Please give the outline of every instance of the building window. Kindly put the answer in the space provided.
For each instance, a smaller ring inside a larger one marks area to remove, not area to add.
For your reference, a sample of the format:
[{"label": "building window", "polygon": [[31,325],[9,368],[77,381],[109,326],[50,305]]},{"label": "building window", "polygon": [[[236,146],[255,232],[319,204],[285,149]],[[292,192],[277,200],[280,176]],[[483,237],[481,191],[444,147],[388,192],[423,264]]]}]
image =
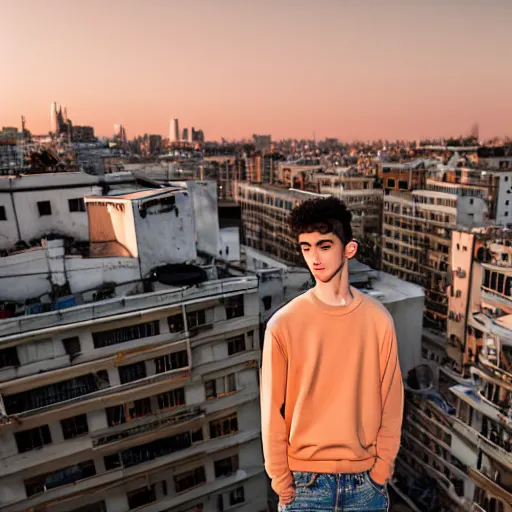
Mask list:
[{"label": "building window", "polygon": [[74,509],[70,512],[107,512],[105,501],[101,501],[95,503]]},{"label": "building window", "polygon": [[73,356],[80,353],[81,351],[80,341],[78,336],[76,336],[72,337],[66,338],[62,340],[63,345],[66,352],[69,356]]},{"label": "building window", "polygon": [[91,393],[108,386],[108,376],[106,371],[100,371],[95,374],[91,374],[85,375],[68,380],[10,395],[4,397],[4,403],[7,414],[14,414],[30,410],[37,409],[68,400]]},{"label": "building window", "polygon": [[395,188],[396,184],[395,179],[390,178],[388,179],[387,180],[387,187],[390,188]]},{"label": "building window", "polygon": [[216,420],[210,421],[209,425],[210,429],[210,438],[212,439],[233,434],[238,432],[238,425],[236,413],[235,414]]},{"label": "building window", "polygon": [[71,439],[88,433],[88,427],[87,416],[84,414],[61,420],[61,425],[64,439]]},{"label": "building window", "polygon": [[156,501],[155,485],[153,485],[141,488],[127,493],[127,497],[130,510],[141,507]]},{"label": "building window", "polygon": [[144,360],[136,363],[124,366],[119,367],[120,384],[123,384],[142,379],[146,377],[146,369]]},{"label": "building window", "polygon": [[131,341],[138,339],[160,335],[160,330],[159,321],[156,320],[151,322],[110,330],[100,332],[96,332],[92,334],[95,349]]},{"label": "building window", "polygon": [[84,212],[86,211],[84,199],[82,198],[73,198],[75,199],[70,199],[68,200],[69,210],[71,212]]},{"label": "building window", "polygon": [[19,453],[23,453],[43,446],[52,442],[50,431],[48,425],[45,425],[21,432],[15,433],[15,438]]},{"label": "building window", "polygon": [[91,477],[96,475],[94,461],[90,460],[58,470],[52,473],[38,476],[25,481],[25,485],[27,496],[28,497],[41,493],[60,486],[71,484],[85,478]]},{"label": "building window", "polygon": [[41,202],[37,202],[38,211],[40,216],[45,216],[50,215],[52,214],[50,201],[39,201]]},{"label": "building window", "polygon": [[184,323],[183,316],[181,313],[176,315],[170,316],[167,319],[169,327],[170,332],[172,333],[176,333],[184,331],[185,328]]},{"label": "building window", "polygon": [[262,300],[265,311],[267,311],[271,309],[272,301],[272,297],[270,296],[266,296],[262,298]]},{"label": "building window", "polygon": [[115,454],[104,456],[104,461],[105,469],[108,471],[119,468],[122,466],[119,456],[119,453],[115,453]]},{"label": "building window", "polygon": [[228,347],[228,355],[233,355],[237,353],[242,352],[246,350],[245,337],[243,334],[238,336],[230,338],[227,339]]},{"label": "building window", "polygon": [[226,316],[228,320],[231,319],[244,316],[244,295],[235,295],[237,296],[226,297],[225,302]]},{"label": "building window", "polygon": [[166,438],[160,439],[141,445],[136,446],[125,450],[120,453],[123,467],[127,468],[179,451],[184,450],[192,446],[192,443],[203,440],[201,428],[194,432],[187,431]]},{"label": "building window", "polygon": [[206,483],[205,471],[203,466],[195,469],[181,474],[174,477],[176,493],[180,493],[197,486]]},{"label": "building window", "polygon": [[20,364],[17,353],[16,347],[9,347],[4,349],[0,349],[0,368],[4,368],[14,366],[19,366]]},{"label": "building window", "polygon": [[157,397],[160,410],[161,409],[168,409],[180,406],[185,404],[185,391],[183,387],[176,389],[158,395]]},{"label": "building window", "polygon": [[208,400],[218,398],[234,392],[236,392],[236,373],[231,373],[231,374],[214,379],[206,381],[205,382],[206,399]]},{"label": "building window", "polygon": [[206,325],[206,310],[202,309],[204,310],[199,310],[187,313],[187,321],[188,329],[191,330],[202,325]]},{"label": "building window", "polygon": [[239,461],[238,454],[237,454],[230,457],[214,461],[215,478],[219,478],[225,476],[229,476],[237,471],[239,467]]},{"label": "building window", "polygon": [[234,506],[234,505],[242,503],[245,501],[244,492],[244,487],[240,487],[230,492],[229,496],[230,500],[230,506]]},{"label": "building window", "polygon": [[156,373],[163,373],[169,371],[187,367],[188,365],[188,354],[186,350],[182,350],[161,357],[155,358],[154,362],[155,362]]},{"label": "building window", "polygon": [[399,180],[398,184],[398,188],[402,190],[407,190],[408,188],[408,182],[404,180]]},{"label": "building window", "polygon": [[149,398],[145,398],[137,400],[128,403],[106,408],[107,422],[109,426],[112,426],[125,423],[138,418],[152,414],[151,404]]},{"label": "building window", "polygon": [[7,220],[5,207],[4,206],[0,206],[0,221],[5,221]]}]

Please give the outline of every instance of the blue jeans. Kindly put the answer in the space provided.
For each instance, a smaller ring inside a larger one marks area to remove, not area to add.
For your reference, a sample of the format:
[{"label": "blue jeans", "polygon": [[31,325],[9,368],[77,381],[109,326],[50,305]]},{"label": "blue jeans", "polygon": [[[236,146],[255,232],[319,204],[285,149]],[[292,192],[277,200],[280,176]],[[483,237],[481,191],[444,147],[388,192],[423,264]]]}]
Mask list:
[{"label": "blue jeans", "polygon": [[284,505],[279,504],[279,512],[365,512],[385,512],[389,510],[389,497],[386,486],[379,485],[371,479],[368,472],[353,474],[324,474],[308,472],[298,472],[292,471],[295,485],[296,496],[292,503]]}]

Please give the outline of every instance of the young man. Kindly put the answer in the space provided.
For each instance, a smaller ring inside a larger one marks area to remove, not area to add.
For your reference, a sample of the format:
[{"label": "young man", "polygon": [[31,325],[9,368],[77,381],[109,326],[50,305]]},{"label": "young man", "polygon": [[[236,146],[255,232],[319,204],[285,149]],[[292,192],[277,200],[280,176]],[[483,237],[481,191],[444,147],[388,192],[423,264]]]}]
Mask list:
[{"label": "young man", "polygon": [[279,496],[279,509],[284,512],[307,511],[386,511],[389,507],[387,484],[393,472],[395,458],[399,449],[403,408],[403,386],[393,320],[385,308],[378,302],[349,285],[348,261],[357,253],[357,243],[352,237],[351,214],[340,200],[331,197],[304,201],[291,212],[290,225],[298,240],[305,261],[316,281],[315,287],[293,300],[275,314],[268,323],[263,348],[261,389],[262,436],[266,471],[272,480],[272,487]]}]

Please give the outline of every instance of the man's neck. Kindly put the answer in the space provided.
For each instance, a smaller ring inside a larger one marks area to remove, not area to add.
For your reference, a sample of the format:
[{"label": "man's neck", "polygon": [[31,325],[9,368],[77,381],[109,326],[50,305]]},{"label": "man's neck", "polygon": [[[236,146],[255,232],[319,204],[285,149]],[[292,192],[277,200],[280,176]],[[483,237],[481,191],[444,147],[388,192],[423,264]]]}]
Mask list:
[{"label": "man's neck", "polygon": [[353,299],[353,294],[350,289],[348,278],[348,270],[346,265],[341,272],[331,280],[325,283],[318,280],[313,290],[317,298],[326,304],[333,306],[348,306]]}]

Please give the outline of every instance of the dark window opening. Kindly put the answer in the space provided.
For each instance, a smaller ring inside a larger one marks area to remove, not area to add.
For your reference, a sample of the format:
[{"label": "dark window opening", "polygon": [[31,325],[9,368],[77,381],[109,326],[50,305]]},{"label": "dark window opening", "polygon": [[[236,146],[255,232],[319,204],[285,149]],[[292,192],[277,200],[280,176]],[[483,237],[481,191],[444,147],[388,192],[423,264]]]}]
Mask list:
[{"label": "dark window opening", "polygon": [[218,460],[214,462],[215,477],[217,478],[231,475],[239,469],[239,459],[237,454],[230,457]]},{"label": "dark window opening", "polygon": [[402,190],[407,190],[408,188],[408,182],[404,180],[399,180],[398,184],[398,188]]},{"label": "dark window opening", "polygon": [[45,216],[50,215],[52,214],[51,205],[50,201],[40,201],[42,202],[37,202],[38,211],[40,216]]},{"label": "dark window opening", "polygon": [[396,184],[395,179],[389,178],[387,180],[387,187],[390,188],[395,188]]},{"label": "dark window opening", "polygon": [[109,386],[108,385],[108,376],[106,371],[100,371],[95,374],[90,374],[78,377],[68,380],[41,387],[4,397],[4,403],[7,414],[15,414],[30,410],[41,408],[89,394]]},{"label": "dark window opening", "polygon": [[68,199],[69,211],[72,212],[84,212],[86,211],[84,199],[82,198],[76,198],[72,199]]},{"label": "dark window opening", "polygon": [[159,394],[157,397],[160,410],[161,409],[167,409],[177,407],[185,404],[185,390],[183,387],[165,393]]},{"label": "dark window opening", "polygon": [[230,505],[233,506],[237,504],[243,503],[245,501],[244,492],[244,487],[240,487],[230,492]]},{"label": "dark window opening", "polygon": [[199,310],[187,313],[187,321],[188,329],[191,330],[195,328],[206,324],[206,310],[202,309],[204,310]]},{"label": "dark window opening", "polygon": [[210,431],[210,438],[216,438],[236,433],[238,432],[238,425],[236,413],[227,417],[216,420],[214,420],[209,423]]},{"label": "dark window opening", "polygon": [[61,425],[64,439],[71,439],[88,433],[88,425],[86,413],[81,415],[75,416],[67,419],[61,420]]},{"label": "dark window opening", "polygon": [[155,321],[106,331],[98,332],[92,334],[95,348],[100,348],[148,337],[156,336],[160,334],[159,321],[155,319]]},{"label": "dark window opening", "polygon": [[71,512],[107,512],[105,501],[101,501],[93,504],[83,506],[72,510]]},{"label": "dark window opening", "polygon": [[206,398],[207,400],[221,397],[231,393],[236,392],[236,376],[234,372],[230,374],[216,379],[205,381],[205,386]]},{"label": "dark window opening", "polygon": [[270,296],[266,296],[262,298],[263,305],[265,310],[267,311],[271,309],[272,299],[272,297]]},{"label": "dark window opening", "polygon": [[5,221],[7,220],[5,207],[4,206],[0,206],[0,221]]},{"label": "dark window opening", "polygon": [[183,315],[181,313],[171,316],[170,315],[167,319],[169,327],[170,332],[172,333],[176,333],[184,331],[185,328],[184,323]]},{"label": "dark window opening", "polygon": [[107,471],[119,468],[122,466],[119,456],[119,453],[117,453],[112,455],[104,456],[104,462],[105,468]]},{"label": "dark window opening", "polygon": [[191,447],[193,442],[202,440],[202,432],[197,431],[191,436],[191,431],[187,431],[169,437],[153,441],[152,442],[130,448],[120,453],[122,464],[125,468],[131,467]]},{"label": "dark window opening", "polygon": [[127,493],[128,502],[130,510],[141,507],[150,503],[156,501],[155,485],[151,485],[150,487],[144,487]]},{"label": "dark window opening", "polygon": [[188,367],[188,354],[186,350],[182,350],[161,357],[155,358],[156,374],[161,373],[181,368]]},{"label": "dark window opening", "polygon": [[245,337],[243,334],[238,336],[230,338],[227,339],[228,347],[228,355],[232,355],[246,350]]},{"label": "dark window opening", "polygon": [[25,485],[27,496],[29,497],[39,493],[45,492],[51,489],[65,485],[71,484],[77,481],[97,475],[93,461],[89,460],[81,463],[58,470],[52,473],[38,476],[25,481]]},{"label": "dark window opening", "polygon": [[179,493],[197,486],[206,483],[206,480],[204,467],[200,467],[182,474],[174,476],[176,493]]},{"label": "dark window opening", "polygon": [[20,364],[17,353],[16,347],[8,347],[0,350],[0,368],[15,366],[19,366]]},{"label": "dark window opening", "polygon": [[244,316],[244,295],[235,295],[237,296],[226,297],[225,302],[226,316],[228,320],[231,319]]},{"label": "dark window opening", "polygon": [[15,433],[15,438],[19,453],[23,453],[35,449],[40,448],[45,445],[52,443],[50,431],[48,425],[44,425],[39,427],[21,432]]},{"label": "dark window opening", "polygon": [[142,379],[147,376],[144,360],[136,363],[124,366],[119,367],[120,383],[123,384]]},{"label": "dark window opening", "polygon": [[80,341],[78,336],[73,336],[75,337],[71,337],[63,339],[62,342],[64,346],[66,353],[71,357],[81,352],[81,348]]}]

